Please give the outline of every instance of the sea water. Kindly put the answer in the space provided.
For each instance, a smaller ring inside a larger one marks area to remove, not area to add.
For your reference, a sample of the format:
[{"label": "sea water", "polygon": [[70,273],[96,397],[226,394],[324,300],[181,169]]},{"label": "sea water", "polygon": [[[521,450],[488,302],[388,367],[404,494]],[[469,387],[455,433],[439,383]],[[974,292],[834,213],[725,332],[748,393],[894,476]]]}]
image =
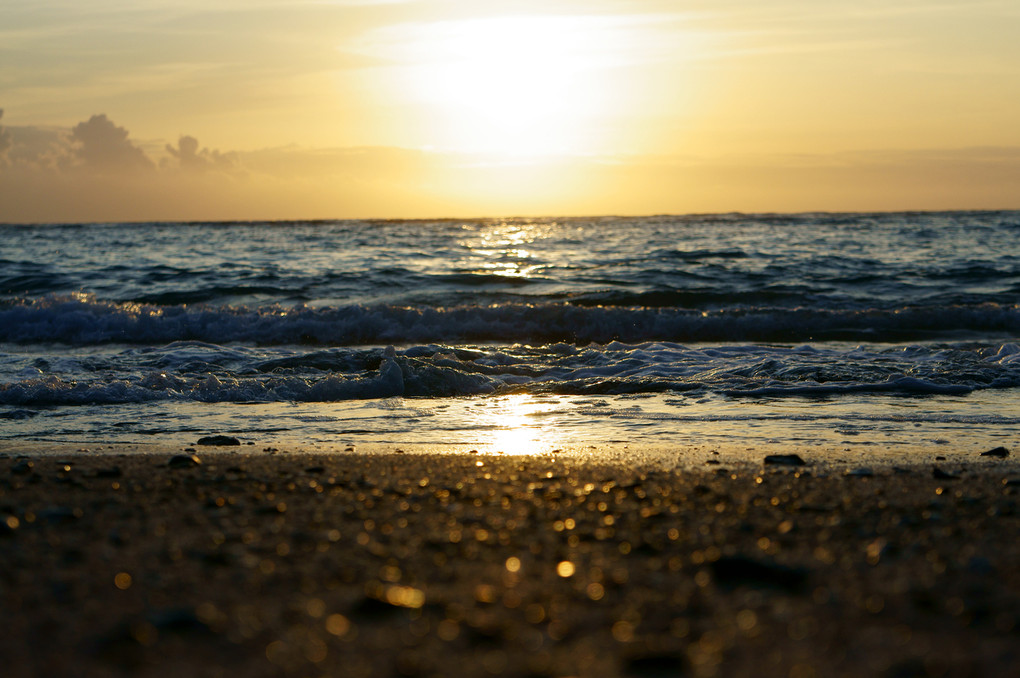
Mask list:
[{"label": "sea water", "polygon": [[856,447],[1015,445],[1020,439],[1020,212],[956,212],[948,213],[712,215],[578,218],[287,222],[0,225],[0,441],[86,444],[109,441],[185,444],[210,432],[262,443],[429,445],[458,450],[545,451],[566,445],[776,444]]}]

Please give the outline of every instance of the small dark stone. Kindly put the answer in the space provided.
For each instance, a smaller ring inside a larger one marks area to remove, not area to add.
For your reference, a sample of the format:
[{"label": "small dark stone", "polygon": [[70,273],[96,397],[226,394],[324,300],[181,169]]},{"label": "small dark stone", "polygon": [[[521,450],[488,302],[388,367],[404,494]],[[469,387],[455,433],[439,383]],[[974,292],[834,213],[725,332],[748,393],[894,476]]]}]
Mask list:
[{"label": "small dark stone", "polygon": [[182,454],[172,457],[168,463],[168,467],[174,469],[179,469],[192,468],[202,463],[196,455]]},{"label": "small dark stone", "polygon": [[240,446],[240,441],[234,437],[222,435],[218,435],[214,436],[209,436],[201,438],[197,441],[197,445],[208,446]]},{"label": "small dark stone", "polygon": [[85,561],[85,555],[83,551],[79,549],[74,548],[65,550],[62,556],[61,563],[66,566],[72,566],[80,564]]},{"label": "small dark stone", "polygon": [[33,461],[21,460],[13,465],[10,469],[10,473],[17,475],[24,475],[32,472],[34,467]]},{"label": "small dark stone", "polygon": [[640,676],[644,678],[655,678],[678,677],[683,675],[687,672],[686,659],[682,653],[675,654],[654,654],[631,658],[626,663],[625,674],[629,676]]},{"label": "small dark stone", "polygon": [[967,570],[974,574],[982,576],[990,576],[995,574],[996,569],[989,559],[981,556],[972,556],[967,564]]},{"label": "small dark stone", "polygon": [[768,465],[804,466],[806,463],[798,454],[788,454],[786,455],[767,455],[764,460],[764,463]]},{"label": "small dark stone", "polygon": [[875,475],[873,470],[866,467],[862,467],[847,471],[846,475],[852,477],[872,477]]},{"label": "small dark stone", "polygon": [[1011,454],[1008,449],[1000,446],[982,453],[980,456],[986,457],[990,457],[1003,458],[1007,457]]},{"label": "small dark stone", "polygon": [[367,596],[363,596],[361,600],[350,610],[350,616],[360,620],[369,621],[386,621],[391,619],[395,616],[399,616],[403,610],[399,607],[373,597]]},{"label": "small dark stone", "polygon": [[940,480],[955,480],[960,478],[960,476],[949,473],[943,470],[936,466],[933,470],[933,478]]},{"label": "small dark stone", "polygon": [[235,559],[230,553],[219,550],[215,550],[204,553],[199,557],[205,565],[216,566],[227,566],[232,564]]},{"label": "small dark stone", "polygon": [[808,579],[808,570],[785,566],[777,563],[759,560],[744,556],[722,557],[711,563],[710,567],[717,584],[726,588],[735,588],[742,585],[777,589],[789,592],[798,592],[804,588]]},{"label": "small dark stone", "polygon": [[918,658],[909,658],[898,662],[889,668],[885,674],[886,678],[920,678],[930,675],[928,670],[922,660]]},{"label": "small dark stone", "polygon": [[706,460],[705,464],[708,465],[718,465],[722,463],[718,460],[710,459]]},{"label": "small dark stone", "polygon": [[82,513],[79,509],[73,509],[59,506],[49,508],[39,512],[37,515],[38,519],[50,525],[63,525],[71,523],[81,517]]},{"label": "small dark stone", "polygon": [[207,624],[199,619],[194,609],[187,607],[176,607],[152,611],[147,616],[147,620],[159,631],[179,634],[202,633],[208,633],[210,630]]}]

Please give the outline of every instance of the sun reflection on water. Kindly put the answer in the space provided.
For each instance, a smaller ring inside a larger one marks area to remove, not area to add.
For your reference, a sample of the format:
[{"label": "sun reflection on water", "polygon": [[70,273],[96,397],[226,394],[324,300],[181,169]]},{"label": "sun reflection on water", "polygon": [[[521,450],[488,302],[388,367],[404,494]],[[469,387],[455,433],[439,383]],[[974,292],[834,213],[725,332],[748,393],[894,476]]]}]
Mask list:
[{"label": "sun reflection on water", "polygon": [[474,232],[472,237],[462,240],[460,245],[469,251],[476,272],[512,278],[530,278],[546,266],[536,260],[539,255],[534,246],[549,235],[549,230],[557,224],[542,222],[516,222],[498,221],[485,224],[482,228]]},{"label": "sun reflection on water", "polygon": [[491,451],[511,455],[522,455],[548,452],[559,444],[550,432],[556,428],[542,425],[535,418],[560,410],[562,404],[555,400],[539,399],[523,394],[517,394],[496,399],[485,414],[485,424],[491,427],[487,442]]}]

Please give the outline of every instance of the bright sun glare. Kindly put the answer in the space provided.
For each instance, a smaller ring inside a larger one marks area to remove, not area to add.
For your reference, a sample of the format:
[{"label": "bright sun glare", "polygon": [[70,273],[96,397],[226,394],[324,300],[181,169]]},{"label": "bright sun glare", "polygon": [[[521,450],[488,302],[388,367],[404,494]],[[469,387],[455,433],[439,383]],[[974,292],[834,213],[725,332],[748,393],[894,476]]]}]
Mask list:
[{"label": "bright sun glare", "polygon": [[550,446],[557,441],[549,437],[548,431],[538,423],[537,417],[557,411],[561,407],[556,401],[537,399],[523,395],[512,395],[494,401],[494,409],[486,414],[486,418],[492,427],[489,439],[492,450],[507,454],[536,454],[549,451]]},{"label": "bright sun glare", "polygon": [[424,114],[416,123],[428,125],[436,146],[463,151],[527,155],[579,150],[594,131],[592,121],[612,93],[607,68],[613,66],[627,34],[597,17],[560,17],[520,16],[451,21],[415,25],[388,36],[381,49],[388,57],[407,64],[400,87],[405,97],[411,96]]}]

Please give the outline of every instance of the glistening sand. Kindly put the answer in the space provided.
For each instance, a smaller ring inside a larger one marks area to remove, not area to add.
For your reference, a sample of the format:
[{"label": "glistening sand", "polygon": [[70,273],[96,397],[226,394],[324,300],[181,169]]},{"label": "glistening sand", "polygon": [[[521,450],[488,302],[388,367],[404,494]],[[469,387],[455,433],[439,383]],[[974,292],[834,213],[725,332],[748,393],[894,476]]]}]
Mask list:
[{"label": "glistening sand", "polygon": [[802,450],[698,448],[623,451],[570,449],[544,455],[444,454],[442,450],[302,450],[290,448],[195,448],[202,464],[183,468],[167,466],[180,447],[60,449],[5,446],[0,463],[0,652],[6,676],[306,676],[1007,676],[1020,674],[1020,464],[949,445],[922,453],[884,457],[869,449],[867,470],[850,454],[804,455],[804,467],[764,465],[764,455]]}]

